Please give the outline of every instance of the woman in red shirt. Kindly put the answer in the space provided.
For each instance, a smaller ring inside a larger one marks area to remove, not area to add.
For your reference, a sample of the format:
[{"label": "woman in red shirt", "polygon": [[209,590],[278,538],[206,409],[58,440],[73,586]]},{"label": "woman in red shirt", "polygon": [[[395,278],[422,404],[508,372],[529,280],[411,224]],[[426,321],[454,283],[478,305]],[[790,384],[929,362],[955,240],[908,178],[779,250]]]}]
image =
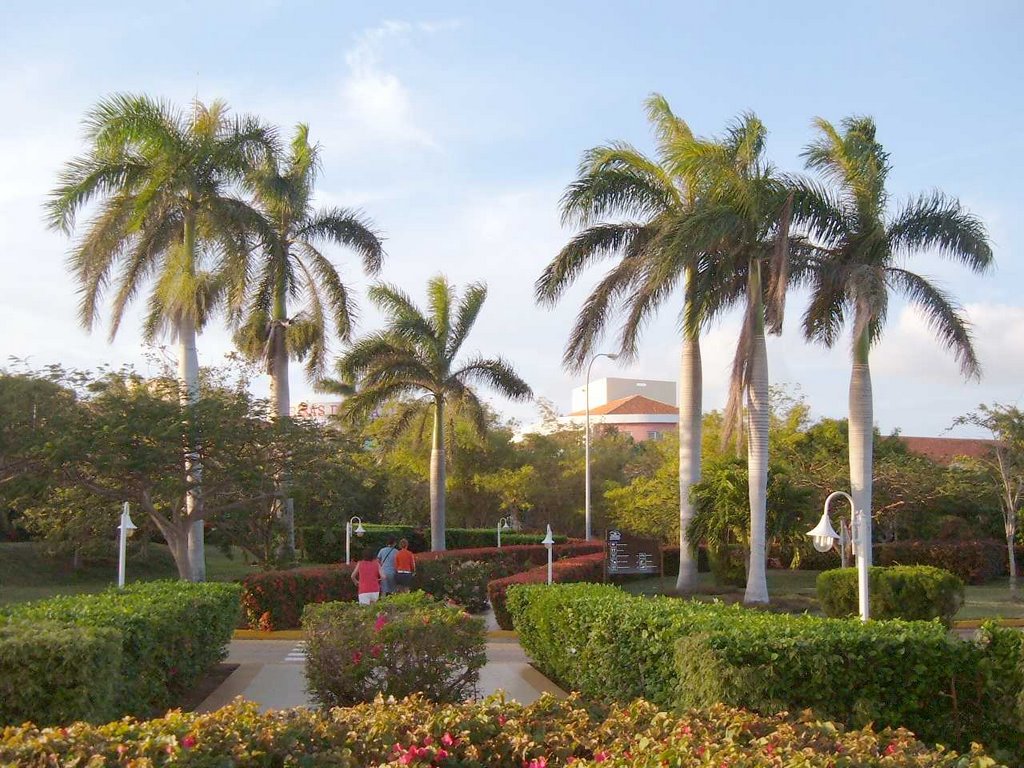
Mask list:
[{"label": "woman in red shirt", "polygon": [[367,548],[363,553],[362,559],[358,561],[350,576],[357,586],[359,604],[370,604],[379,600],[382,575],[380,565],[371,548]]}]

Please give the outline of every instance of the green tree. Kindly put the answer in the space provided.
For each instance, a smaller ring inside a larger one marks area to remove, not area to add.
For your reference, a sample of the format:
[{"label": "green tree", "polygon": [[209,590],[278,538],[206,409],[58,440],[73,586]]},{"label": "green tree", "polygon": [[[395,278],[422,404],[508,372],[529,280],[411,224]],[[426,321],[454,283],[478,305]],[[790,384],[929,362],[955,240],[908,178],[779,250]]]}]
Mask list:
[{"label": "green tree", "polygon": [[[248,264],[251,235],[264,229],[262,216],[235,193],[239,185],[276,146],[273,132],[253,117],[230,118],[224,103],[195,104],[190,114],[147,96],[117,95],[100,102],[85,118],[88,152],[66,164],[47,207],[51,227],[70,234],[75,230],[77,214],[94,202],[98,210],[70,255],[70,267],[82,294],[79,312],[81,324],[91,331],[110,283],[114,282],[110,336],[115,337],[128,305],[151,282],[144,332],[148,341],[167,331],[177,340],[180,396],[187,403],[199,398],[199,372],[196,339],[222,299],[237,307],[242,300],[238,287]],[[201,487],[202,467],[196,460],[196,445],[185,445],[182,458],[193,481],[189,484],[186,515],[192,517],[190,579],[205,579]]]},{"label": "green tree", "polygon": [[369,291],[370,298],[387,317],[386,329],[355,341],[337,365],[341,380],[357,389],[344,403],[344,415],[356,422],[367,419],[389,402],[401,400],[395,426],[396,433],[429,419],[433,420],[430,476],[431,544],[434,551],[445,549],[446,476],[446,430],[451,433],[451,420],[460,413],[470,419],[481,433],[485,429],[486,413],[471,385],[482,382],[509,399],[522,400],[533,396],[530,388],[503,358],[473,357],[463,363],[456,360],[479,315],[488,292],[482,282],[469,285],[460,299],[455,288],[441,275],[428,281],[428,309],[425,313],[403,292],[395,286],[376,284]]},{"label": "green tree", "polygon": [[941,345],[953,352],[965,376],[978,376],[980,370],[968,326],[955,299],[925,278],[901,266],[908,256],[930,250],[981,273],[992,265],[992,252],[983,223],[963,209],[958,201],[939,192],[920,195],[890,214],[886,183],[891,166],[888,155],[877,140],[875,122],[866,116],[843,119],[841,131],[822,118],[815,120],[818,136],[804,151],[807,167],[822,174],[831,187],[811,181],[796,181],[794,219],[807,230],[818,246],[806,275],[813,293],[802,323],[806,337],[832,347],[838,340],[848,316],[852,315],[852,368],[849,391],[849,466],[852,497],[856,508],[866,512],[867,542],[862,552],[870,565],[873,457],[873,397],[869,364],[870,350],[883,333],[891,292],[903,296],[923,312]]},{"label": "green tree", "polygon": [[682,282],[684,287],[680,375],[678,500],[680,559],[677,590],[691,593],[697,586],[696,552],[686,538],[687,524],[693,513],[689,489],[700,480],[701,462],[702,373],[699,337],[703,319],[691,312],[700,253],[686,240],[673,235],[686,227],[698,193],[691,170],[680,162],[695,140],[687,124],[672,112],[666,100],[655,93],[646,101],[647,115],[657,137],[657,157],[653,160],[626,143],[617,142],[587,150],[581,162],[577,179],[569,186],[562,200],[562,221],[583,227],[550,263],[536,283],[537,302],[553,305],[588,266],[601,259],[617,255],[618,261],[586,299],[570,334],[563,361],[570,370],[580,371],[593,355],[613,314],[622,308],[626,313],[619,339],[619,355],[625,359],[635,359],[641,328]]},{"label": "green tree", "polygon": [[[370,222],[356,211],[339,208],[315,210],[311,202],[319,169],[319,147],[309,143],[308,126],[300,124],[286,154],[274,153],[250,176],[249,184],[266,219],[269,237],[263,241],[254,275],[255,283],[243,323],[236,333],[236,345],[251,359],[263,361],[270,378],[270,398],[276,418],[290,418],[289,359],[307,360],[307,376],[314,381],[324,376],[327,344],[331,322],[342,340],[349,340],[354,309],[350,290],[342,281],[333,263],[320,249],[323,242],[349,247],[361,256],[365,273],[375,276],[380,270],[384,256],[382,241]],[[294,555],[294,500],[288,498],[279,513],[287,530],[285,557]],[[288,298],[299,298],[301,310],[289,315]],[[284,489],[284,478],[277,479]]]},{"label": "green tree", "polygon": [[981,405],[977,410],[957,419],[955,423],[959,425],[969,425],[985,429],[993,436],[994,444],[989,455],[979,461],[988,471],[999,492],[1003,526],[1007,545],[1009,569],[1009,587],[1014,598],[1018,598],[1018,573],[1014,547],[1021,510],[1024,505],[1024,412],[1014,406],[995,404],[991,406]]}]

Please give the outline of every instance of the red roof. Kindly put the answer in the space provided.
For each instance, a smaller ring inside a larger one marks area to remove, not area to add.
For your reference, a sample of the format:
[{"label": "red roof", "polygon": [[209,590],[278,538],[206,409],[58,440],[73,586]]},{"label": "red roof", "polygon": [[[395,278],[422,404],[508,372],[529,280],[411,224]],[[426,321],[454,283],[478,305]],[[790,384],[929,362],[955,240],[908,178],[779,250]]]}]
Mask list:
[{"label": "red roof", "polygon": [[[678,408],[674,406],[640,395],[630,395],[590,409],[590,415],[640,415],[663,414],[678,414]],[[586,411],[578,411],[570,415],[574,416],[585,416]]]},{"label": "red roof", "polygon": [[950,465],[957,457],[985,458],[994,447],[995,441],[990,439],[955,438],[936,437],[916,437],[900,436],[909,451],[943,465]]}]

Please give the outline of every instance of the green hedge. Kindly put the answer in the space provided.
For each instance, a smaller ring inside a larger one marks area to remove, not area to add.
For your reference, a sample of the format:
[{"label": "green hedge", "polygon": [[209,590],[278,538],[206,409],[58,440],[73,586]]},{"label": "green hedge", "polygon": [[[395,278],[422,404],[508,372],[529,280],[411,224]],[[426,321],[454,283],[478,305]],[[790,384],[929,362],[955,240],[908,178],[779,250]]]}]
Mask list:
[{"label": "green hedge", "polygon": [[1024,754],[1022,696],[1024,689],[1021,637],[1016,631],[986,627],[978,644],[951,639],[939,622],[868,622],[773,614],[744,608],[666,598],[635,598],[607,585],[520,586],[509,590],[507,603],[523,647],[545,674],[592,699],[623,702],[642,696],[661,706],[706,706],[723,701],[766,712],[822,707],[825,715],[849,724],[910,725],[926,740],[966,747],[974,740],[1013,754]]},{"label": "green hedge", "polygon": [[[364,524],[365,533],[361,536],[353,536],[351,541],[352,555],[354,560],[363,549],[370,547],[376,551],[385,546],[388,540],[406,538],[409,542],[410,550],[416,553],[430,551],[430,531],[411,526]],[[345,559],[345,525],[334,527],[304,526],[299,529],[301,543],[308,559],[316,563],[338,563]],[[497,547],[496,528],[448,528],[446,532],[446,548],[450,550],[473,548],[484,548]],[[502,532],[502,546],[540,544],[545,533],[528,533]],[[563,535],[555,535],[555,543],[563,543],[569,540]]]},{"label": "green hedge", "polygon": [[116,630],[121,636],[121,672],[115,684],[115,714],[150,715],[172,705],[181,694],[191,688],[203,673],[226,656],[228,644],[239,619],[240,588],[237,584],[217,583],[192,583],[176,581],[136,583],[122,590],[112,589],[98,594],[56,598],[14,606],[6,614],[19,621],[50,622]]},{"label": "green hedge", "polygon": [[46,724],[78,721],[104,722],[115,717],[115,690],[121,669],[121,634],[112,629],[55,623],[6,620],[0,623],[0,724],[18,724],[29,721]]},{"label": "green hedge", "polygon": [[659,768],[663,766],[771,766],[775,768],[852,768],[859,765],[892,768],[985,768],[993,764],[978,749],[965,756],[928,749],[905,731],[846,730],[810,717],[760,716],[750,712],[723,707],[669,715],[642,701],[604,711],[573,698],[561,702],[546,696],[528,707],[496,698],[456,705],[439,705],[415,698],[386,700],[328,711],[301,709],[262,713],[254,703],[238,702],[208,714],[173,712],[149,722],[121,721],[97,727],[82,723],[63,729],[9,728],[0,735],[0,764],[36,768],[60,766],[122,766],[130,768],[173,766],[180,768],[299,766],[306,768],[354,768],[358,766],[512,768]]},{"label": "green hedge", "polygon": [[[487,595],[497,623],[502,629],[509,630],[514,629],[511,615],[508,611],[506,603],[508,589],[512,586],[526,584],[547,584],[547,564],[535,568],[502,578],[492,580],[487,585]],[[552,563],[552,583],[600,582],[603,578],[605,556],[603,551],[559,560]]]},{"label": "green hedge", "polygon": [[[964,584],[957,576],[945,570],[929,566],[892,566],[888,567],[870,567],[869,572],[870,617],[874,619],[941,620],[947,627],[951,626],[953,618],[964,603]],[[855,567],[824,572],[817,577],[817,594],[823,610],[828,617],[846,617],[859,615],[858,571]]]}]

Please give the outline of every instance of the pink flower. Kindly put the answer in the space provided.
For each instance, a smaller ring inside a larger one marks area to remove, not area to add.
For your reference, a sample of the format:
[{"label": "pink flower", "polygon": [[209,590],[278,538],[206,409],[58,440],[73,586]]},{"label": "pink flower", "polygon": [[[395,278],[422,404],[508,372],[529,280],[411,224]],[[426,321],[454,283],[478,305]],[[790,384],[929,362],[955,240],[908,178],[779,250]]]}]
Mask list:
[{"label": "pink flower", "polygon": [[439,749],[436,754],[435,757],[436,760],[443,760],[447,758],[450,754],[444,749]]},{"label": "pink flower", "polygon": [[594,761],[598,763],[603,762],[608,759],[609,755],[607,751],[602,751],[594,754]]},{"label": "pink flower", "polygon": [[445,733],[441,738],[441,742],[444,746],[451,747],[457,746],[458,742],[455,738],[453,738],[449,732],[445,732]]},{"label": "pink flower", "polygon": [[895,743],[890,743],[885,749],[883,754],[887,756],[895,753],[897,748]]},{"label": "pink flower", "polygon": [[507,722],[507,718],[503,715],[499,715],[498,718],[498,723],[500,726],[504,726]]},{"label": "pink flower", "polygon": [[547,762],[546,757],[542,756],[541,757],[532,759],[528,762],[524,762],[524,768],[547,768]]},{"label": "pink flower", "polygon": [[188,733],[181,741],[182,747],[185,749],[190,749],[194,747],[197,742],[196,737]]},{"label": "pink flower", "polygon": [[408,765],[414,761],[415,757],[411,752],[405,752],[399,757],[398,762],[402,765]]},{"label": "pink flower", "polygon": [[376,644],[371,647],[370,651],[370,655],[374,658],[378,658],[380,656],[382,649],[382,645]]},{"label": "pink flower", "polygon": [[374,629],[375,632],[380,632],[387,623],[388,623],[386,614],[381,613],[383,614],[379,614],[375,622]]},{"label": "pink flower", "polygon": [[396,743],[392,746],[392,750],[395,754],[399,754],[403,752],[403,749],[400,744]]},{"label": "pink flower", "polygon": [[360,663],[363,654],[359,651],[355,651],[352,655],[352,663],[356,664]]},{"label": "pink flower", "polygon": [[433,738],[429,735],[424,738],[423,743],[423,744],[428,746],[433,744]]}]

